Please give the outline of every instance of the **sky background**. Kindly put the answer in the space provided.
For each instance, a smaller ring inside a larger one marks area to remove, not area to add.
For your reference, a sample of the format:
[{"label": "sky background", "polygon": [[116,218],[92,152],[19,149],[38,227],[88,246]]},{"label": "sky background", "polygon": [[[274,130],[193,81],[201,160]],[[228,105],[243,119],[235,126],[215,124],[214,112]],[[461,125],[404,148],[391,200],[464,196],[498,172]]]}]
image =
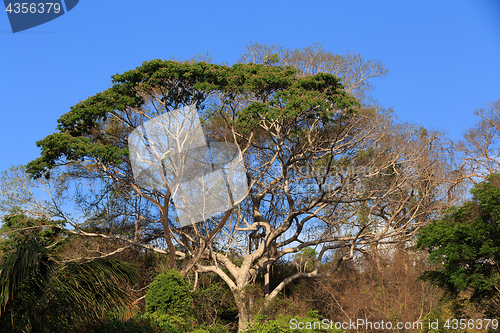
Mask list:
[{"label": "sky background", "polygon": [[247,43],[277,44],[291,49],[307,47],[316,42],[322,43],[325,50],[340,54],[350,51],[361,54],[366,60],[377,59],[390,71],[388,77],[374,79],[373,97],[385,107],[392,107],[400,120],[447,132],[451,139],[460,139],[462,132],[477,121],[472,111],[500,98],[500,0],[445,1],[426,0],[362,1],[358,0],[301,1],[183,1],[151,0],[146,1],[116,0],[82,0],[70,12],[50,22],[23,32],[12,33],[6,12],[0,14],[0,171],[18,164],[24,164],[38,157],[40,152],[35,143],[55,131],[58,118],[78,102],[110,87],[111,75],[139,67],[143,61],[174,56],[183,59],[209,51],[215,62],[235,63]]}]

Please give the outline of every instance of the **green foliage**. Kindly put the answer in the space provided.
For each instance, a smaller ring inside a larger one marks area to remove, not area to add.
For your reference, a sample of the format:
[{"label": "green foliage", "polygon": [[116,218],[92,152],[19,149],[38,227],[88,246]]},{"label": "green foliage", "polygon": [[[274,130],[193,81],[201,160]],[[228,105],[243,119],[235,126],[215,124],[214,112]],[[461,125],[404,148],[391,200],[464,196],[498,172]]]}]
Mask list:
[{"label": "green foliage", "polygon": [[[445,323],[457,318],[471,318],[468,316],[464,315],[464,308],[466,308],[469,302],[465,297],[458,297],[454,299],[445,298],[441,300],[440,304],[435,307],[422,319],[422,323],[424,323],[422,333],[459,332],[464,332],[464,330],[453,330],[449,328],[445,328],[444,325]],[[437,330],[429,327],[429,322],[434,323],[437,321],[439,325]]]},{"label": "green foliage", "polygon": [[[24,286],[24,292],[35,296],[43,294],[44,285],[48,278],[48,272],[54,263],[49,257],[48,252],[44,246],[45,244],[34,237],[33,239],[18,242],[16,250],[5,255],[2,259],[2,268],[0,273],[1,293],[1,300],[0,316],[10,300],[14,299],[16,292]],[[30,279],[29,283],[25,282]]]},{"label": "green foliage", "polygon": [[[123,288],[124,284],[137,282],[137,275],[132,266],[116,260],[102,260],[98,259],[86,262],[59,262],[55,252],[55,242],[49,243],[47,235],[42,232],[28,235],[25,239],[15,237],[16,249],[8,251],[3,255],[0,268],[1,301],[0,316],[0,330],[7,332],[58,332],[76,328],[80,326],[99,322],[107,311],[118,307],[129,308],[130,294]],[[26,217],[22,216],[14,220],[21,221]]]},{"label": "green foliage", "polygon": [[300,268],[298,269],[303,269],[306,271],[312,270],[314,267],[317,261],[317,256],[318,254],[313,247],[307,247],[302,249],[297,253],[293,256],[293,261],[296,263],[294,264]]},{"label": "green foliage", "polygon": [[112,318],[107,322],[101,325],[92,332],[97,333],[120,333],[124,332],[137,333],[167,333],[172,332],[209,333],[231,333],[232,331],[220,324],[214,324],[210,325],[204,324],[196,326],[192,317],[180,316],[155,313],[146,313],[142,315],[140,313],[129,320],[123,321]]},{"label": "green foliage", "polygon": [[320,311],[313,309],[312,309],[308,311],[307,316],[309,317],[318,319],[319,318],[319,314],[317,313]]},{"label": "green foliage", "polygon": [[453,209],[442,219],[435,221],[420,232],[417,242],[417,247],[427,249],[429,253],[429,260],[433,263],[442,265],[438,270],[425,272],[421,278],[429,280],[443,288],[453,297],[457,297],[459,293],[468,290],[472,292],[471,301],[479,304],[489,299],[493,302],[498,302],[500,295],[498,291],[500,267],[500,179],[498,175],[491,175],[486,182],[476,186],[472,189],[473,199],[466,203],[462,207]]},{"label": "green foliage", "polygon": [[141,317],[144,319],[149,320],[154,327],[161,329],[163,333],[168,333],[189,332],[193,327],[194,321],[192,317],[183,316],[168,314],[163,314],[159,312],[155,312],[151,313],[148,312]]},{"label": "green foliage", "polygon": [[133,307],[130,303],[130,294],[123,285],[136,283],[139,280],[134,266],[124,262],[116,260],[97,259],[87,262],[73,262],[60,266],[54,273],[51,282],[55,290],[58,301],[50,304],[51,310],[54,314],[58,312],[59,316],[71,318],[78,314],[88,320],[93,321],[97,321],[101,319],[108,310],[112,309],[119,308],[133,312]]},{"label": "green foliage", "polygon": [[316,250],[314,248],[310,247],[306,247],[302,249],[298,253],[293,256],[295,258],[307,258],[312,260],[315,259],[318,254]]},{"label": "green foliage", "polygon": [[289,327],[284,327],[279,323],[275,321],[269,321],[264,324],[260,324],[256,327],[252,326],[251,327],[247,332],[254,333],[285,333],[289,331]]},{"label": "green foliage", "polygon": [[158,275],[146,293],[146,313],[140,318],[144,321],[150,322],[153,327],[164,332],[189,332],[193,330],[197,332],[218,333],[228,332],[228,329],[224,326],[225,320],[233,320],[237,313],[230,290],[217,279],[208,281],[205,276],[200,279],[200,284],[207,284],[206,288],[197,288],[195,292],[191,292],[192,286],[174,270],[169,270],[164,273]]},{"label": "green foliage", "polygon": [[[35,237],[39,240],[47,243],[51,243],[60,238],[63,234],[61,230],[57,225],[64,226],[66,222],[64,221],[52,221],[42,218],[32,218],[20,213],[14,213],[4,217],[2,221],[2,225],[0,229],[0,233],[6,236],[0,243],[0,251],[3,253],[11,251],[15,249],[19,243],[31,239]],[[53,244],[56,246],[61,244]]]},{"label": "green foliage", "polygon": [[236,315],[238,311],[232,294],[230,290],[225,283],[216,279],[205,282],[203,286],[201,284],[204,281],[200,281],[199,286],[193,294],[194,309],[192,311],[193,316],[196,318],[199,324],[206,323],[231,321]]},{"label": "green foliage", "polygon": [[150,286],[146,295],[146,309],[148,313],[153,313],[173,315],[178,315],[180,316],[188,314],[191,308],[193,299],[189,284],[185,279],[180,276],[178,271],[174,270],[168,270],[166,273],[158,275],[151,286]]},{"label": "green foliage", "polygon": [[0,275],[1,290],[0,327],[3,330],[9,329],[13,332],[20,331],[30,331],[33,329],[41,329],[40,324],[32,315],[40,306],[49,278],[49,272],[54,265],[54,261],[50,259],[48,251],[45,248],[43,242],[35,238],[18,241],[16,250],[4,254],[2,259]]},{"label": "green foliage", "polygon": [[204,109],[204,102],[214,92],[220,92],[234,99],[238,95],[255,96],[255,100],[235,115],[233,125],[242,130],[252,130],[259,126],[260,120],[287,122],[307,113],[309,119],[320,118],[327,124],[340,117],[331,107],[351,111],[360,104],[353,97],[344,91],[339,79],[330,74],[322,73],[306,77],[299,78],[296,70],[290,67],[272,66],[260,64],[237,64],[230,66],[201,63],[183,63],[171,61],[152,60],[133,70],[112,76],[113,87],[90,98],[72,107],[70,111],[59,118],[57,132],[36,143],[42,149],[41,156],[27,165],[27,172],[34,178],[49,177],[51,169],[70,161],[98,161],[102,164],[117,167],[122,165],[128,154],[124,142],[131,129],[116,125],[115,117],[130,109],[142,109],[147,102],[138,91],[163,91],[162,101],[167,111],[181,106],[194,104]]},{"label": "green foliage", "polygon": [[146,293],[146,311],[143,318],[148,320],[156,327],[167,333],[186,332],[190,331],[195,325],[195,319],[191,316],[193,299],[189,283],[175,270],[169,270],[164,273],[158,275]]}]

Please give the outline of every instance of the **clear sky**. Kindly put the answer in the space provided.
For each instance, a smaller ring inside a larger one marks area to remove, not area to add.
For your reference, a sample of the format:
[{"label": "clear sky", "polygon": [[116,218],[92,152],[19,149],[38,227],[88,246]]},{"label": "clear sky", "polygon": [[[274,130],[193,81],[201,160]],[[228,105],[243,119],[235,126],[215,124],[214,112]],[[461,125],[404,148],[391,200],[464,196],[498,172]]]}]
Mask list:
[{"label": "clear sky", "polygon": [[365,59],[378,59],[391,71],[386,78],[374,80],[374,96],[383,106],[392,107],[400,119],[447,132],[452,139],[459,139],[463,131],[475,123],[474,110],[500,98],[500,0],[392,0],[259,1],[247,1],[81,0],[77,6],[65,15],[35,28],[12,34],[6,11],[0,14],[0,171],[16,164],[25,164],[40,155],[35,142],[54,132],[58,117],[67,112],[72,105],[110,87],[110,76],[140,66],[143,61],[154,59],[185,58],[209,51],[216,62],[235,63],[245,45],[252,41],[264,44],[276,44],[290,48],[306,47],[315,42],[323,43],[324,49],[339,54],[351,51],[361,54]]}]

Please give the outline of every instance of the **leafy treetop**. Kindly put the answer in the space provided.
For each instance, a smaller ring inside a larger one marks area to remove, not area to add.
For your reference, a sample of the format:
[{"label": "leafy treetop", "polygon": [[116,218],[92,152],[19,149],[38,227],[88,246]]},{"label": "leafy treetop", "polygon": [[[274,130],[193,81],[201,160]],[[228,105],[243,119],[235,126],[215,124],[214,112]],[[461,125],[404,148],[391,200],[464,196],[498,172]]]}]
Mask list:
[{"label": "leafy treetop", "polygon": [[459,208],[452,209],[447,216],[422,229],[418,237],[417,246],[429,250],[429,260],[436,264],[443,263],[438,271],[428,271],[421,277],[435,283],[446,290],[453,297],[457,296],[460,291],[472,290],[471,301],[479,302],[491,298],[499,298],[500,294],[498,290],[500,269],[500,176],[492,174],[487,181],[474,187],[472,200],[464,204]]},{"label": "leafy treetop", "polygon": [[[154,94],[160,95],[163,109],[157,115],[187,105],[195,104],[200,110],[206,106],[208,99],[217,94],[225,105],[239,103],[243,106],[234,117],[240,129],[252,130],[260,117],[286,122],[307,110],[314,110],[316,115],[324,120],[333,120],[336,109],[350,110],[359,104],[353,97],[344,91],[339,79],[330,74],[320,73],[306,77],[299,77],[297,70],[290,67],[271,66],[262,64],[237,64],[230,66],[202,63],[183,63],[171,61],[153,60],[144,63],[136,69],[112,76],[112,87],[72,107],[70,111],[59,118],[57,132],[36,143],[41,149],[41,156],[28,164],[27,171],[33,178],[50,177],[50,170],[57,166],[74,161],[84,161],[90,159],[98,161],[101,166],[112,165],[118,166],[126,162],[128,153],[126,141],[127,135],[145,120],[154,116],[147,106],[148,100]],[[119,121],[122,129],[114,132],[109,130],[113,121]]]}]

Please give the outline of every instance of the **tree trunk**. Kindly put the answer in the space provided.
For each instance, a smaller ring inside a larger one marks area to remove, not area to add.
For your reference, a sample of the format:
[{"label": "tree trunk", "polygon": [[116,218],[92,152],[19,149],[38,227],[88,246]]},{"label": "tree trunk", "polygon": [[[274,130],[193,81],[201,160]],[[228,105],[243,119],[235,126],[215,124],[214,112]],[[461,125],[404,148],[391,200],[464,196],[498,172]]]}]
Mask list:
[{"label": "tree trunk", "polygon": [[168,268],[171,269],[175,267],[175,254],[176,250],[171,238],[170,228],[168,224],[168,215],[170,202],[170,198],[171,194],[170,189],[167,189],[167,192],[164,198],[164,205],[161,209],[161,216],[160,220],[163,226],[164,230],[164,237],[166,241],[169,253],[169,257]]},{"label": "tree trunk", "polygon": [[250,317],[246,302],[246,296],[244,291],[240,291],[236,290],[233,292],[235,301],[238,311],[238,332],[244,332],[248,327],[248,322],[250,321]]},{"label": "tree trunk", "polygon": [[270,292],[270,265],[267,265],[265,272],[265,296],[268,297]]},{"label": "tree trunk", "polygon": [[175,254],[176,250],[171,238],[170,229],[169,225],[168,224],[168,207],[167,207],[163,209],[162,210],[161,221],[164,228],[164,235],[169,253],[169,257],[168,268],[171,269],[175,267]]}]

